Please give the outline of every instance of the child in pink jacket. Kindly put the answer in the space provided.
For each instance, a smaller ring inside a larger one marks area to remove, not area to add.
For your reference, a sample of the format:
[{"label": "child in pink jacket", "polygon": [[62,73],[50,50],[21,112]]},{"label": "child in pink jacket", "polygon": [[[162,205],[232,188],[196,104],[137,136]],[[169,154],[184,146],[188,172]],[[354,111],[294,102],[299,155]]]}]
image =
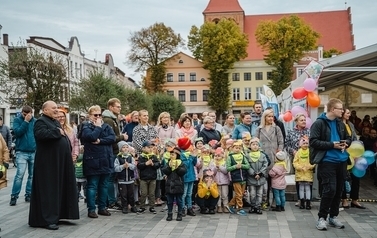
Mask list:
[{"label": "child in pink jacket", "polygon": [[285,178],[286,170],[286,165],[285,161],[286,155],[283,151],[279,151],[276,155],[276,159],[274,165],[269,172],[269,176],[271,177],[271,186],[274,196],[276,203],[276,208],[275,208],[271,210],[279,212],[281,211],[285,211],[284,207],[285,205],[285,194],[286,182]]}]

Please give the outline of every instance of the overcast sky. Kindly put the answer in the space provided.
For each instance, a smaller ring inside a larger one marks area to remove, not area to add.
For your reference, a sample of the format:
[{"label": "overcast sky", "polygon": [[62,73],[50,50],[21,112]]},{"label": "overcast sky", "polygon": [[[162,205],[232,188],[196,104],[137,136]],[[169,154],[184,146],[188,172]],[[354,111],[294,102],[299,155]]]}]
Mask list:
[{"label": "overcast sky", "polygon": [[[71,36],[77,36],[82,49],[87,58],[103,61],[106,53],[111,53],[114,59],[114,64],[136,80],[140,79],[139,74],[133,72],[132,68],[125,63],[128,49],[128,39],[131,31],[137,31],[144,27],[148,27],[156,22],[163,22],[182,35],[187,43],[187,35],[192,25],[200,26],[203,22],[202,13],[210,0],[114,0],[110,1],[96,0],[52,0],[48,1],[38,0],[1,0],[0,5],[0,24],[2,28],[1,33],[8,33],[10,42],[16,43],[20,39],[26,39],[33,36],[51,37],[66,47]],[[291,0],[287,1],[277,0],[238,0],[246,15],[257,14],[282,13],[309,12],[336,10],[341,10],[346,8],[344,0],[319,0],[313,1]],[[351,8],[354,37],[356,47],[360,48],[377,43],[377,0],[347,0],[347,6]]]}]

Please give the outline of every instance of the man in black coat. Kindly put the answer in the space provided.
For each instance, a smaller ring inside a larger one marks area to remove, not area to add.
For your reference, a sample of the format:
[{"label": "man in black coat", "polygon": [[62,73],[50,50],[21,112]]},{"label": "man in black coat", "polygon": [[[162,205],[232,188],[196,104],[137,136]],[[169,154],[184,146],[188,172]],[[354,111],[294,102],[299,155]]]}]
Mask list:
[{"label": "man in black coat", "polygon": [[32,227],[43,227],[50,230],[58,230],[58,223],[60,219],[79,219],[79,211],[77,199],[77,193],[76,182],[72,160],[71,151],[71,146],[68,138],[58,121],[54,119],[58,113],[58,109],[56,103],[52,101],[47,101],[42,105],[43,114],[35,123],[34,130],[34,134],[36,142],[36,152],[34,166],[34,174],[32,184],[31,200],[29,214],[29,225]]}]

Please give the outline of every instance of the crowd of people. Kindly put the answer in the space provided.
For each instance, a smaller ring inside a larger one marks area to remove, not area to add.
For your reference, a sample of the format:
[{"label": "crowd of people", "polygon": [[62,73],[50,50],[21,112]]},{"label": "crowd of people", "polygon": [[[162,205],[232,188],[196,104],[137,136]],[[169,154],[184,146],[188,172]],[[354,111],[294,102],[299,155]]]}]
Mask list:
[{"label": "crowd of people", "polygon": [[[294,117],[295,127],[286,131],[284,124],[275,117],[272,108],[263,109],[261,103],[255,103],[253,112],[245,112],[240,114],[240,123],[236,126],[234,114],[228,114],[224,125],[217,123],[215,112],[202,112],[202,118],[184,112],[174,125],[168,112],[162,112],[153,126],[150,121],[148,111],[144,110],[130,112],[130,121],[120,122],[121,102],[115,97],[108,101],[106,111],[95,105],[90,107],[86,116],[80,119],[79,126],[71,126],[64,111],[58,109],[56,103],[49,101],[43,105],[41,118],[35,120],[31,107],[24,105],[20,116],[15,118],[13,127],[16,143],[17,170],[12,189],[10,205],[15,207],[20,193],[24,174],[28,169],[28,178],[25,191],[25,201],[30,203],[29,226],[57,230],[59,219],[79,219],[78,202],[82,197],[87,204],[88,217],[111,216],[111,211],[118,210],[125,214],[130,212],[138,214],[149,212],[156,215],[156,206],[165,206],[168,222],[173,219],[174,205],[177,210],[176,220],[180,221],[186,216],[195,216],[198,209],[201,214],[230,213],[241,215],[262,214],[269,206],[272,211],[285,212],[285,197],[287,162],[291,159],[295,171],[296,187],[298,200],[296,205],[301,209],[311,210],[312,190],[315,167],[318,171],[317,175],[321,189],[321,202],[318,215],[317,230],[327,230],[327,224],[341,229],[345,226],[338,220],[339,204],[345,208],[349,207],[343,188],[347,172],[346,168],[349,155],[345,150],[353,140],[357,140],[356,134],[360,132],[366,150],[377,151],[377,134],[371,123],[355,120],[355,114],[344,108],[342,102],[336,99],[329,100],[326,112],[319,116],[310,129],[306,128],[306,115],[299,113]],[[350,174],[352,182],[351,195],[351,207],[364,208],[358,201],[360,179]],[[1,142],[0,150],[6,148],[6,141],[0,135]],[[6,157],[2,156],[1,161],[6,162]],[[372,176],[377,176],[372,167]],[[244,211],[247,203],[249,210]]]}]

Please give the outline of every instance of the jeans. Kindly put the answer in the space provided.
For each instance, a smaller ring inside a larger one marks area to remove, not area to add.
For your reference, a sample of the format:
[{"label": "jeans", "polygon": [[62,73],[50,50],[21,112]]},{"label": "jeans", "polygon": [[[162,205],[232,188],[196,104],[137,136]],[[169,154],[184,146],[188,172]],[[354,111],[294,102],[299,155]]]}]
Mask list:
[{"label": "jeans", "polygon": [[28,175],[25,192],[25,196],[30,196],[31,194],[32,183],[33,175],[35,152],[26,152],[16,151],[16,159],[17,169],[13,184],[11,196],[14,197],[18,198],[19,194],[21,190],[23,178],[27,167],[28,171]]},{"label": "jeans", "polygon": [[87,193],[87,202],[88,212],[94,212],[96,208],[95,203],[96,194],[97,194],[98,206],[98,210],[104,210],[106,207],[106,202],[108,195],[108,186],[109,174],[103,174],[101,175],[95,175],[87,176],[87,187],[86,185]]},{"label": "jeans", "polygon": [[318,216],[325,219],[327,218],[328,213],[330,213],[330,217],[338,216],[339,212],[339,205],[344,185],[344,182],[346,178],[346,170],[347,162],[337,163],[323,162],[318,165],[318,175],[322,184],[322,193],[319,211]]},{"label": "jeans", "polygon": [[194,182],[184,182],[184,192],[182,198],[183,203],[183,207],[187,207],[185,208],[190,209],[192,206],[192,196],[193,186]]},{"label": "jeans", "polygon": [[248,186],[250,195],[250,200],[251,206],[256,208],[261,207],[262,197],[263,193],[263,189],[264,185],[258,185],[260,186],[252,185],[250,186]]},{"label": "jeans", "polygon": [[182,213],[183,206],[182,195],[183,194],[166,194],[167,200],[168,213],[172,213],[173,211],[174,200],[175,200],[178,207],[178,213]]},{"label": "jeans", "polygon": [[276,206],[279,206],[284,207],[285,205],[286,200],[285,197],[285,189],[276,189],[272,188],[274,196],[274,198],[276,202]]},{"label": "jeans", "polygon": [[107,196],[108,205],[110,205],[115,204],[117,201],[117,191],[118,186],[116,182],[115,181],[116,177],[116,173],[112,173],[109,175],[108,182],[108,193],[107,191],[108,197]]}]

